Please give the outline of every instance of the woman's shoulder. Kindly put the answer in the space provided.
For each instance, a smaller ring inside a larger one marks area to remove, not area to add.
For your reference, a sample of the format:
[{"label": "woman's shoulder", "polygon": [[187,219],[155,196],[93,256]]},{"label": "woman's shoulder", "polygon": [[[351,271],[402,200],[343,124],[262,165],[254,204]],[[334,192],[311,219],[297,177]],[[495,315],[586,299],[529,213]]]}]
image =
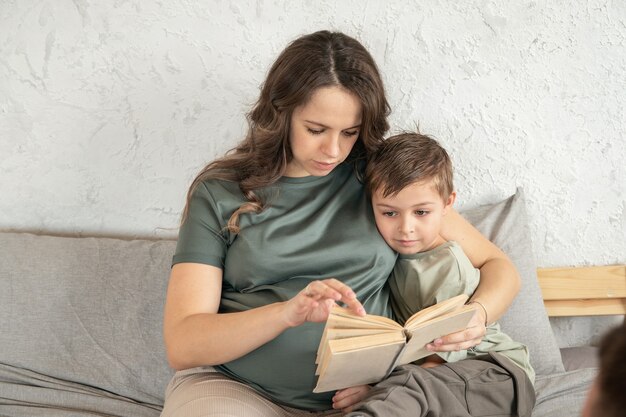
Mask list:
[{"label": "woman's shoulder", "polygon": [[239,199],[244,197],[239,187],[239,185],[236,181],[232,181],[216,178],[209,178],[198,182],[192,192],[193,195],[209,195],[221,198],[232,198]]},{"label": "woman's shoulder", "polygon": [[188,213],[190,217],[206,218],[208,216],[218,218],[220,224],[225,222],[228,218],[237,208],[243,204],[246,200],[237,182],[229,181],[220,179],[210,178],[196,183],[191,191],[191,196],[188,203]]}]

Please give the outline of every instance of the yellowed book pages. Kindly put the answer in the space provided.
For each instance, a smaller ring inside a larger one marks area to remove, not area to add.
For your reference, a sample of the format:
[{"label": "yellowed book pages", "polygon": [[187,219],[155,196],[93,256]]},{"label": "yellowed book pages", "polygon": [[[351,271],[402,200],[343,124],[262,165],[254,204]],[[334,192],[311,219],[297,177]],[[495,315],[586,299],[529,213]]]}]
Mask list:
[{"label": "yellowed book pages", "polygon": [[[371,334],[382,332],[395,331],[402,330],[402,326],[390,319],[385,317],[373,315],[359,316],[348,309],[335,305],[326,323],[321,340],[328,340],[337,339],[340,333],[339,329],[343,329],[351,332],[356,329],[363,330],[372,330]],[[327,344],[321,342],[317,352],[315,364],[320,364],[320,359],[324,354]],[[329,328],[337,330],[333,335],[335,337],[329,338],[328,335]],[[320,370],[320,366],[318,366],[315,374],[318,375]],[[340,338],[350,337],[346,335]]]},{"label": "yellowed book pages", "polygon": [[406,322],[404,327],[409,329],[433,318],[441,316],[462,306],[467,302],[469,296],[462,294],[446,300],[444,300],[428,308],[422,309],[411,316]]},{"label": "yellowed book pages", "polygon": [[[353,328],[351,329],[341,329],[331,328],[325,330],[322,338],[329,341],[339,339],[352,338],[362,336],[368,336],[391,332],[397,333],[399,330],[386,330]],[[319,364],[321,357],[328,348],[328,344],[326,343],[319,346],[315,363]],[[319,365],[316,375],[319,375]]]},{"label": "yellowed book pages", "polygon": [[327,366],[328,361],[331,356],[335,354],[347,351],[352,352],[362,349],[376,348],[377,347],[400,341],[404,344],[406,340],[405,332],[401,329],[396,330],[386,330],[373,334],[367,334],[349,338],[343,337],[332,340],[328,340],[325,344],[325,348],[321,351],[318,364],[315,375],[320,375]]},{"label": "yellowed book pages", "polygon": [[321,339],[316,358],[318,382],[313,392],[330,391],[357,385],[378,382],[388,375],[395,366],[411,362],[431,354],[425,348],[426,344],[439,337],[464,329],[471,319],[475,311],[473,307],[463,305],[467,300],[467,295],[459,295],[418,312],[407,321],[408,325],[404,327],[389,318],[373,315],[359,316],[347,309],[337,306],[332,309]]},{"label": "yellowed book pages", "polygon": [[426,349],[425,345],[439,337],[465,329],[475,312],[474,308],[470,305],[461,307],[459,310],[454,311],[452,315],[441,318],[434,318],[418,326],[414,326],[408,333],[408,340],[404,349],[396,365],[401,365],[415,361],[433,353]]},{"label": "yellowed book pages", "polygon": [[385,343],[373,346],[369,345],[353,350],[345,350],[345,346],[334,346],[334,342],[341,342],[346,339],[329,341],[328,356],[324,362],[320,372],[324,377],[319,379],[317,385],[313,391],[317,393],[341,389],[346,387],[367,384],[379,381],[388,374],[389,368],[405,345],[404,335],[400,333],[389,333],[382,335],[387,339]]},{"label": "yellowed book pages", "polygon": [[349,309],[337,306],[334,306],[331,311],[333,323],[332,327],[341,328],[352,328],[356,327],[365,328],[394,329],[400,329],[403,327],[400,324],[389,318],[381,316],[373,315],[358,316]]}]

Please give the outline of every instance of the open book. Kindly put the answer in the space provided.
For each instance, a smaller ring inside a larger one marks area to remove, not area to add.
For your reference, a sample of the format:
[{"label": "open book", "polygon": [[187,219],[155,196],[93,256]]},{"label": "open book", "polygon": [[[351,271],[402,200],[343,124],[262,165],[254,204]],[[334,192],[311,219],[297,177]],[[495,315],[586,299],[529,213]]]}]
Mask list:
[{"label": "open book", "polygon": [[374,315],[359,316],[347,309],[335,305],[331,311],[320,342],[316,358],[318,381],[313,392],[324,392],[359,385],[378,382],[388,376],[395,367],[415,361],[433,353],[425,349],[425,345],[437,338],[466,328],[475,311],[474,307],[464,304],[468,299],[467,295],[462,294],[421,310],[409,318],[404,326],[388,318]]}]

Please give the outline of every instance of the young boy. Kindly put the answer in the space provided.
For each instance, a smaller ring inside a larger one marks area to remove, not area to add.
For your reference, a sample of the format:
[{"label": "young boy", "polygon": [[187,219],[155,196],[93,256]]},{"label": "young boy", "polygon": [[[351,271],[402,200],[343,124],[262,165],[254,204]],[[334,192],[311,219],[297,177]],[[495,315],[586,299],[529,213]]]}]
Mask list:
[{"label": "young boy", "polygon": [[[451,161],[447,153],[435,140],[417,133],[406,133],[388,138],[368,163],[365,176],[366,185],[371,198],[378,230],[390,247],[400,254],[395,267],[388,281],[391,293],[391,305],[396,320],[402,323],[417,311],[441,301],[463,293],[471,296],[478,285],[480,275],[457,243],[445,241],[440,235],[441,220],[451,208],[455,199]],[[384,415],[472,416],[483,415],[530,415],[535,401],[533,386],[534,374],[526,347],[514,341],[501,331],[497,322],[487,325],[486,334],[480,344],[471,349],[454,352],[443,352],[432,355],[420,366],[410,365],[398,368],[389,378],[376,385],[349,416]]]}]

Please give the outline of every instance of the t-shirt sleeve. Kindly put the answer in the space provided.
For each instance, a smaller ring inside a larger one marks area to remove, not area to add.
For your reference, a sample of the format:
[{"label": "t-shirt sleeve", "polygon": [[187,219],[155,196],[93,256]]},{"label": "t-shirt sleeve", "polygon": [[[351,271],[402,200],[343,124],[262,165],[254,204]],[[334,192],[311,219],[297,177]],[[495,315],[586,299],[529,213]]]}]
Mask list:
[{"label": "t-shirt sleeve", "polygon": [[478,286],[480,281],[480,271],[472,265],[472,263],[458,243],[454,242],[449,248],[451,254],[458,268],[460,280],[464,288],[460,290],[469,296],[471,296]]},{"label": "t-shirt sleeve", "polygon": [[172,265],[185,262],[206,264],[223,268],[227,250],[227,234],[225,230],[226,222],[221,213],[217,199],[205,183],[200,183],[193,192],[185,222],[180,227],[176,249],[173,258]]}]

